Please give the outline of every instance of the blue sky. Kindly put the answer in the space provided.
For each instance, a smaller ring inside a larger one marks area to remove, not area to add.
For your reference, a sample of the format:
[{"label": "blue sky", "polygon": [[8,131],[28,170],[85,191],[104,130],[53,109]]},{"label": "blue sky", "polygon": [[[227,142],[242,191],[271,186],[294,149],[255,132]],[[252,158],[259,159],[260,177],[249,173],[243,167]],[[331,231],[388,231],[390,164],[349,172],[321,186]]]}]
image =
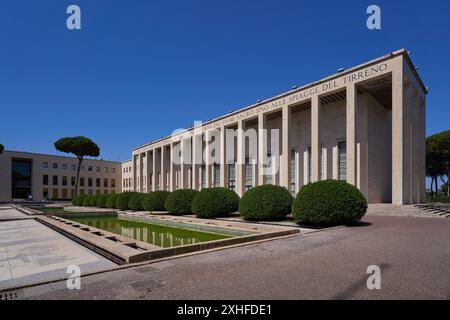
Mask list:
[{"label": "blue sky", "polygon": [[[450,85],[450,1],[334,1],[234,1],[196,0],[189,1],[87,0],[2,0],[0,6],[0,106],[1,110],[0,141],[8,149],[57,154],[52,143],[62,136],[85,135],[97,142],[101,148],[101,158],[113,160],[127,160],[133,147],[170,133],[173,129],[187,127],[195,120],[206,120],[290,89],[292,85],[302,85],[333,73],[340,67],[350,67],[401,48],[411,49],[413,62],[420,67],[419,73],[430,90],[427,102],[427,134],[449,129],[450,109],[447,104]],[[82,13],[82,31],[69,31],[66,27],[66,7],[71,4],[80,5]],[[371,4],[380,5],[382,12],[382,30],[367,30],[366,25],[366,7]]]}]

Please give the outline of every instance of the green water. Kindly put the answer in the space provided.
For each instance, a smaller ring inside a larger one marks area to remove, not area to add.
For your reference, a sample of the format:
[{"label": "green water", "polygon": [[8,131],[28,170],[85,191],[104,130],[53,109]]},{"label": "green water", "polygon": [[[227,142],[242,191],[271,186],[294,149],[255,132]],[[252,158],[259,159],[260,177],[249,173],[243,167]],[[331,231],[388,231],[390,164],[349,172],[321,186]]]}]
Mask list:
[{"label": "green water", "polygon": [[191,244],[228,238],[233,236],[213,233],[195,231],[153,224],[119,219],[116,217],[89,217],[77,218],[73,218],[70,218],[70,220],[120,235],[126,237],[156,245],[162,247],[168,247]]}]

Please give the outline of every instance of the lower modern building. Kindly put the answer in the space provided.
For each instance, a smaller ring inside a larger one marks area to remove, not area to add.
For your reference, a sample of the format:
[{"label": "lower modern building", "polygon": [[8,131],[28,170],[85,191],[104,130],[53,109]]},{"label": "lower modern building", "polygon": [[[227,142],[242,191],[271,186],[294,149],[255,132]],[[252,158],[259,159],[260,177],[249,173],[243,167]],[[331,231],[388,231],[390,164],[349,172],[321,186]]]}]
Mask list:
[{"label": "lower modern building", "polygon": [[[71,199],[75,192],[75,184],[78,161],[76,158],[60,156],[5,150],[0,156],[0,202],[10,202],[8,201],[27,199],[30,195],[35,201],[40,201],[45,199],[56,200],[64,200]],[[79,185],[79,194],[87,194],[91,195],[107,193],[121,192],[121,163],[109,161],[89,159],[84,159],[81,167]]]},{"label": "lower modern building", "polygon": [[171,135],[133,149],[131,160],[122,164],[122,190],[146,192],[157,190],[173,190],[181,188],[199,189],[216,186],[231,188],[241,195],[254,186],[271,183],[285,187],[294,194],[304,185],[310,182],[326,179],[344,180],[358,187],[371,203],[382,202],[400,204],[420,203],[425,200],[425,113],[427,91],[405,50],[400,50],[368,62],[300,87],[293,87],[290,91],[214,119],[183,130],[177,130]]}]

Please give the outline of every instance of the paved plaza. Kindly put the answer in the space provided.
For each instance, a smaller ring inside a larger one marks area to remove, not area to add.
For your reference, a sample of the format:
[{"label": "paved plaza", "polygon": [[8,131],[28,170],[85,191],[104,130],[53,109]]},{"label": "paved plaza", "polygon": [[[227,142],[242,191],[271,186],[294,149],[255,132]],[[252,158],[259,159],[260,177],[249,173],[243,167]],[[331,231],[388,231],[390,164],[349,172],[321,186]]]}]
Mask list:
[{"label": "paved plaza", "polygon": [[19,212],[7,213],[14,210],[0,210],[0,217],[6,212],[10,217],[15,215],[18,220],[0,221],[0,290],[54,280],[67,278],[67,267],[71,265],[79,265],[82,272],[86,273],[109,269],[115,266],[115,264],[36,221],[31,219],[21,219]]},{"label": "paved plaza", "polygon": [[[178,258],[150,264],[83,277],[81,290],[67,290],[64,281],[41,285],[18,291],[20,298],[41,299],[253,299],[450,299],[450,219],[424,217],[367,215],[362,226],[332,229],[304,235],[296,235],[281,239]],[[366,281],[369,276],[366,272],[369,265],[378,265],[381,269],[381,290],[367,290]]]}]

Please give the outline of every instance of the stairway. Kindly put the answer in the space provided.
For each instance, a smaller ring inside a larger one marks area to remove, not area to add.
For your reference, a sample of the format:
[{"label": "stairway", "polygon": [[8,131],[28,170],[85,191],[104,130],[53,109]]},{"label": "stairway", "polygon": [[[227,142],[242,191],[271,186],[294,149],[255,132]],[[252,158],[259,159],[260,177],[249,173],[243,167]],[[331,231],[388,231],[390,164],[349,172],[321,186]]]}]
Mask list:
[{"label": "stairway", "polygon": [[431,214],[444,217],[446,218],[450,218],[450,205],[448,206],[437,205],[431,204],[417,204],[413,206],[415,207]]}]

